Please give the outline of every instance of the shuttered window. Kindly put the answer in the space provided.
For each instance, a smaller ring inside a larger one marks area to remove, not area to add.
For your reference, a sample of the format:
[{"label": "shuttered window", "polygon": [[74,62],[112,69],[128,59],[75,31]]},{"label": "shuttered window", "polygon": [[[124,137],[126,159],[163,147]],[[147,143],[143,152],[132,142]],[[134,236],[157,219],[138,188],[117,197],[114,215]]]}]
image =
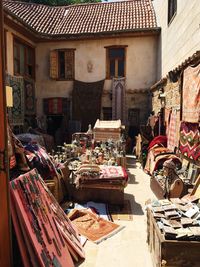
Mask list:
[{"label": "shuttered window", "polygon": [[63,49],[61,50],[54,50],[50,52],[50,76],[52,79],[61,80],[73,80],[74,78],[74,49]]},{"label": "shuttered window", "polygon": [[107,79],[110,79],[114,77],[125,77],[125,71],[126,55],[126,51],[125,47],[127,46],[123,46],[118,47],[106,47],[107,49],[107,74],[106,72]]},{"label": "shuttered window", "polygon": [[35,49],[30,46],[17,39],[14,39],[14,73],[15,75],[19,75],[31,78],[34,78],[35,76]]}]

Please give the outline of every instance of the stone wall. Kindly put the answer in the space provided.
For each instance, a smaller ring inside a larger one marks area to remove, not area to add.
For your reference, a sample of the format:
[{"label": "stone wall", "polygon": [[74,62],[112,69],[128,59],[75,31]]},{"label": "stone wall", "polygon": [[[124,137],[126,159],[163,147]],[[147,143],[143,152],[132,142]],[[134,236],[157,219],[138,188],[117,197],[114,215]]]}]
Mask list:
[{"label": "stone wall", "polygon": [[[181,86],[181,82],[180,77],[178,81],[174,83],[169,80],[169,78],[168,77],[166,85],[160,88],[156,87],[157,88],[152,89],[152,110],[156,112],[155,113],[159,112],[162,107],[168,108],[180,108],[181,98],[181,89],[180,91]],[[165,95],[165,98],[160,98],[160,97],[161,89]]]}]

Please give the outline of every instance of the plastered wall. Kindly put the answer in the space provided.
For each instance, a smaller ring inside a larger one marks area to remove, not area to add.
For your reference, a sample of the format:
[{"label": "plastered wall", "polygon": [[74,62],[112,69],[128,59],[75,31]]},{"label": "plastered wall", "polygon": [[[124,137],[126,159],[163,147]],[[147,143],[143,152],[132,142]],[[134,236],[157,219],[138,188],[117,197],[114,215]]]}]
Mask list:
[{"label": "plastered wall", "polygon": [[193,55],[197,50],[200,50],[200,0],[177,0],[177,12],[174,18],[168,26],[168,0],[154,0],[153,2],[157,17],[158,26],[162,27],[160,42],[160,57],[158,60],[158,64],[160,65],[161,71],[158,76],[158,80],[163,77],[171,70],[175,68],[189,57]]}]

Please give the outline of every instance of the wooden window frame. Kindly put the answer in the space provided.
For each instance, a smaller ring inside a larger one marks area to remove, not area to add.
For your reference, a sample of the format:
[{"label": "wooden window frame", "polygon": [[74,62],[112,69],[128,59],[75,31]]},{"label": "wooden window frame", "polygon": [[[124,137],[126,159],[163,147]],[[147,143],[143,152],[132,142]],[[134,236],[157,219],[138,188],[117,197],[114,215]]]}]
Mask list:
[{"label": "wooden window frame", "polygon": [[[123,47],[124,51],[124,55],[123,59],[122,57],[116,57],[115,60],[115,73],[118,72],[118,61],[123,60],[124,60],[124,77],[126,77],[126,61],[127,55],[126,57],[127,51],[127,47],[129,46],[125,45],[121,45],[117,46],[107,46],[103,47],[106,48],[106,79],[112,79],[113,77],[111,77],[110,72],[110,63],[111,61],[109,55],[109,51],[112,49],[122,49]],[[118,77],[119,76],[114,76],[114,77]],[[113,58],[112,60],[114,60]]]},{"label": "wooden window frame", "polygon": [[[34,47],[30,44],[20,38],[14,36],[13,41],[13,63],[14,75],[18,76],[22,76],[28,78],[35,79],[35,47]],[[20,54],[19,45],[22,45],[24,48],[24,74],[20,73]],[[28,61],[28,50],[32,51],[31,52],[32,58],[32,63],[31,65]],[[29,75],[27,70],[29,66],[32,66],[32,75]],[[17,62],[19,69],[19,74],[15,69],[15,61],[19,61]],[[15,53],[14,51],[16,46],[17,50],[17,58],[15,58]]]},{"label": "wooden window frame", "polygon": [[[58,78],[55,79],[58,81],[74,81],[75,79],[75,50],[77,49],[71,48],[68,48],[64,49],[59,49],[53,50],[57,52],[57,65],[58,71],[57,69],[58,74]],[[73,75],[72,73],[72,78],[69,78],[65,76],[65,77],[66,78],[61,78],[60,75],[60,67],[59,56],[59,52],[64,52],[65,58],[65,74],[66,76],[66,52],[72,52],[73,54],[73,62],[72,71]]]},{"label": "wooden window frame", "polygon": [[168,27],[172,22],[177,13],[177,0],[168,0]]}]

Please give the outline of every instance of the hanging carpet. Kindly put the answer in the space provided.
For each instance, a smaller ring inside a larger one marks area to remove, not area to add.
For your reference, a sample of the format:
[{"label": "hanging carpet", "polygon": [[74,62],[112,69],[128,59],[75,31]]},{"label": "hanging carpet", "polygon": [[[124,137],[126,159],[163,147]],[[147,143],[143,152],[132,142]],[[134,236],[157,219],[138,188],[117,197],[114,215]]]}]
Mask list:
[{"label": "hanging carpet", "polygon": [[188,122],[194,123],[198,123],[200,118],[200,64],[196,67],[188,67],[188,68],[184,70],[183,85],[183,109],[182,120]]},{"label": "hanging carpet", "polygon": [[24,81],[24,92],[25,104],[25,114],[28,115],[34,115],[36,111],[35,108],[35,85],[34,80],[25,78]]},{"label": "hanging carpet", "polygon": [[101,108],[101,98],[104,84],[104,80],[99,81],[90,83],[88,83],[74,80],[74,86],[72,94],[72,114],[73,120],[80,121],[82,126],[82,132],[87,131],[89,123],[93,127],[96,121],[96,120],[100,118]]},{"label": "hanging carpet", "polygon": [[183,122],[181,123],[180,134],[180,146],[179,148],[181,153],[189,158],[190,158],[194,160],[200,160],[200,137],[199,124],[197,123],[193,123]]},{"label": "hanging carpet", "polygon": [[24,82],[23,77],[12,76],[8,74],[7,76],[6,74],[6,84],[12,87],[13,97],[13,107],[9,109],[9,120],[10,124],[15,125],[23,125],[24,121]]},{"label": "hanging carpet", "polygon": [[112,119],[115,120],[119,119],[123,122],[121,123],[125,123],[125,78],[113,78],[112,93]]},{"label": "hanging carpet", "polygon": [[167,139],[167,147],[172,151],[174,151],[175,147],[178,147],[178,142],[179,138],[178,134],[180,127],[180,112],[176,110],[173,110],[170,116],[170,120],[168,128]]}]

